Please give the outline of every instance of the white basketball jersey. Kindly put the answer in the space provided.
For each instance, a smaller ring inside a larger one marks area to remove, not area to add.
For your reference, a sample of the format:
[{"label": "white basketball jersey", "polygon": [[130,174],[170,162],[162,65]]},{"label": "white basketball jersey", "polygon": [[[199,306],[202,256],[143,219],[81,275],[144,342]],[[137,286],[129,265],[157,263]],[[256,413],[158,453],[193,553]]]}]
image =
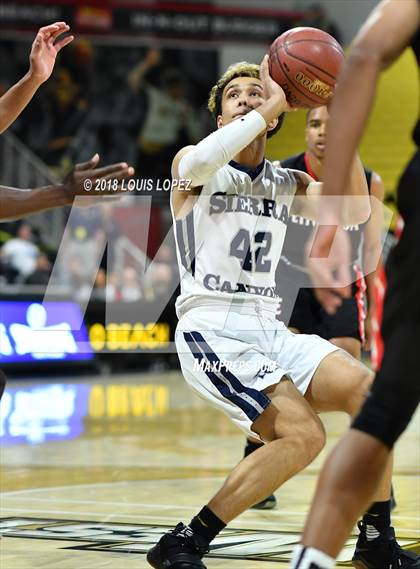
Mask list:
[{"label": "white basketball jersey", "polygon": [[181,281],[181,293],[177,301],[178,316],[187,309],[188,301],[195,298],[211,297],[225,303],[238,298],[248,299],[255,295],[271,304],[278,298],[275,289],[275,274],[283,244],[291,205],[296,189],[295,179],[290,170],[279,168],[266,159],[259,168],[252,170],[232,162],[219,169],[208,184],[204,185],[198,198],[190,213],[180,220],[174,219],[178,259]]}]

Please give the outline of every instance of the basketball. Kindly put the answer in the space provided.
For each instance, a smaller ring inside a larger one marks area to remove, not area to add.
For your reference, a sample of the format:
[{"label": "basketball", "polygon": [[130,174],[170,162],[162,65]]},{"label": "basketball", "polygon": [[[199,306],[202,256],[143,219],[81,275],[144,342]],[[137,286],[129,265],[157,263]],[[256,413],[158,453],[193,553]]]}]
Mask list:
[{"label": "basketball", "polygon": [[287,31],[278,37],[271,45],[269,49],[269,69],[271,77],[282,87],[290,104],[295,107],[312,108],[327,104],[333,96],[338,74],[344,59],[344,53],[339,43],[329,34],[316,28],[304,27],[298,27]]}]

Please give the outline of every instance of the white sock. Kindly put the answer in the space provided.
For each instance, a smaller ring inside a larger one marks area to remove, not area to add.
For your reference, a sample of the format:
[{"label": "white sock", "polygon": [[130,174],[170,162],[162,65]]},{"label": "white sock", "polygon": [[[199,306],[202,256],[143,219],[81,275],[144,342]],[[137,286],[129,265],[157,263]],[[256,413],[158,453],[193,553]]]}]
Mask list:
[{"label": "white sock", "polygon": [[335,565],[335,560],[321,551],[308,547],[306,547],[301,544],[294,549],[292,560],[289,566],[290,569],[334,569]]}]

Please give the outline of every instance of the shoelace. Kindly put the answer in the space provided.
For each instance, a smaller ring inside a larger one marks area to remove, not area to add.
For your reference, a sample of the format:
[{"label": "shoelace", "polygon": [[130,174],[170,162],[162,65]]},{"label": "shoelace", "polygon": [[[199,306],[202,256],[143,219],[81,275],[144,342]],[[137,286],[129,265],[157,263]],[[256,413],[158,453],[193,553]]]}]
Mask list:
[{"label": "shoelace", "polygon": [[185,546],[189,549],[201,556],[206,555],[209,551],[209,547],[206,541],[201,537],[195,534],[189,535],[182,531],[186,527],[182,524],[178,524],[175,528],[172,533],[175,538],[180,541],[181,545]]},{"label": "shoelace", "polygon": [[394,540],[390,542],[390,544],[392,552],[391,565],[390,563],[389,569],[397,569],[401,567],[402,567],[401,553],[402,551],[400,547],[397,542]]},{"label": "shoelace", "polygon": [[209,551],[209,547],[207,543],[201,538],[198,536],[194,535],[186,539],[188,546],[198,553],[202,556],[208,553]]}]

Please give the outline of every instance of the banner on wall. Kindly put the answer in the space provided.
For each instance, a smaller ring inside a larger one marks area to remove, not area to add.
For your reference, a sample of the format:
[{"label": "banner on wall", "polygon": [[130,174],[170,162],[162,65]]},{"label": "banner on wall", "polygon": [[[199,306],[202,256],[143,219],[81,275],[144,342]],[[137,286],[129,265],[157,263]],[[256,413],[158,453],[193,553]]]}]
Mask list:
[{"label": "banner on wall", "polygon": [[87,330],[84,324],[80,327],[81,316],[80,307],[76,302],[48,302],[42,303],[38,301],[13,301],[5,300],[0,302],[0,365],[7,364],[50,362],[76,362],[89,361],[94,358],[94,353],[89,344]]},{"label": "banner on wall", "polygon": [[33,29],[51,22],[65,20],[75,32],[130,34],[187,40],[212,40],[258,42],[268,43],[284,31],[298,24],[302,17],[302,13],[298,12],[252,8],[215,6],[208,4],[182,4],[171,2],[125,4],[118,2],[101,2],[94,0],[87,2],[77,2],[41,0],[37,2],[27,2],[5,1],[0,4],[0,29]]},{"label": "banner on wall", "polygon": [[[141,301],[137,302],[122,302],[105,304],[99,301],[90,302],[83,318],[79,304],[71,301],[43,302],[41,297],[31,300],[0,300],[0,365],[71,362],[88,363],[98,356],[105,354],[113,354],[117,355],[143,353],[166,353],[173,352],[172,342],[177,321],[174,308],[170,303],[164,310],[158,302]],[[112,321],[107,320],[107,313],[114,315]],[[156,313],[161,315],[156,322]]]}]

